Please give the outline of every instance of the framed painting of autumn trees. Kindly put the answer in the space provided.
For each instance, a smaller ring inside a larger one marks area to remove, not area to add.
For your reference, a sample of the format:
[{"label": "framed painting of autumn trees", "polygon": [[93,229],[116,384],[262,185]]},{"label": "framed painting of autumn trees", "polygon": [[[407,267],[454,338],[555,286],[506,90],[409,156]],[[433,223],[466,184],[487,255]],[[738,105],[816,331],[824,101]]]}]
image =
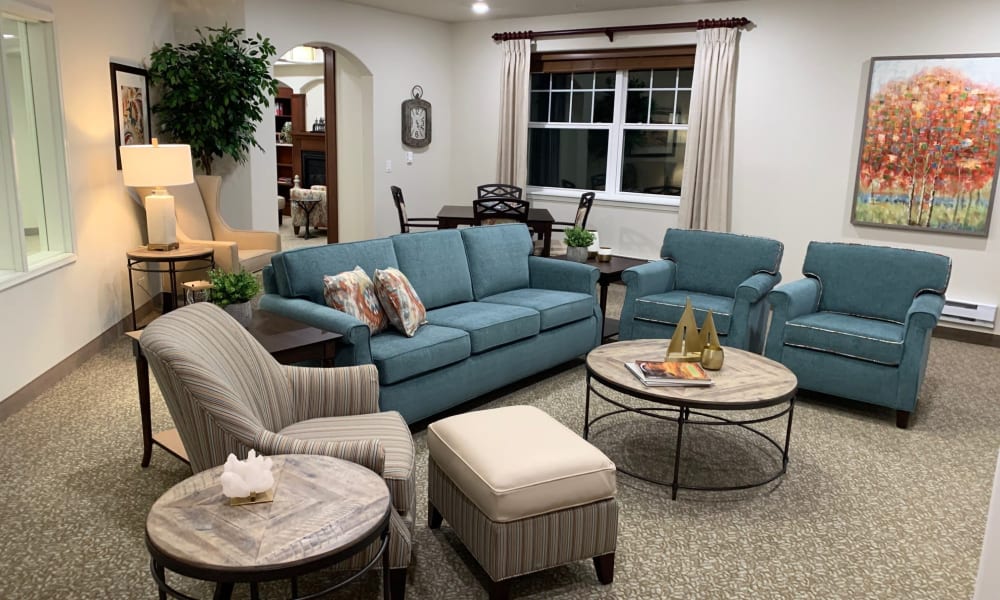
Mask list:
[{"label": "framed painting of autumn trees", "polygon": [[878,57],[872,59],[851,221],[853,224],[979,236],[988,235],[997,177],[998,143],[1000,139],[1000,54],[981,55]]}]

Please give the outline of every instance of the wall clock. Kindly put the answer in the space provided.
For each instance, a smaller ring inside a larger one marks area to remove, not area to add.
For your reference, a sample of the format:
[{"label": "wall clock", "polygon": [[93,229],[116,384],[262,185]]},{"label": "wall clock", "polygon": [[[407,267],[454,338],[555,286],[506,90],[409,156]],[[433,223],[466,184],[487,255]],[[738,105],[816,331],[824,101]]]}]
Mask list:
[{"label": "wall clock", "polygon": [[428,146],[431,141],[431,104],[422,98],[423,90],[421,86],[417,85],[412,88],[411,93],[412,98],[402,102],[401,108],[402,114],[402,144],[411,147],[420,148]]}]

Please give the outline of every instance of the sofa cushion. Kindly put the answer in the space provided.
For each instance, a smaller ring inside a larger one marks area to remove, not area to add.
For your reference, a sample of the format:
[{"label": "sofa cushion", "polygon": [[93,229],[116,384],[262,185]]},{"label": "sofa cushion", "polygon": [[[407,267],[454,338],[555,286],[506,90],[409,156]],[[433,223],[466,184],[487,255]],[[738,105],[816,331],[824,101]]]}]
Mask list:
[{"label": "sofa cushion", "polygon": [[428,309],[473,300],[472,284],[461,234],[458,229],[400,234],[391,237],[394,246],[399,268],[405,274]]},{"label": "sofa cushion", "polygon": [[369,276],[373,275],[376,268],[398,267],[392,241],[388,238],[306,247],[282,252],[273,256],[271,260],[278,291],[284,297],[308,299],[319,304],[325,304],[323,293],[323,276],[351,270],[356,266],[362,267]]},{"label": "sofa cushion", "polygon": [[784,344],[788,345],[827,352],[893,366],[899,365],[902,355],[904,329],[902,325],[891,322],[829,312],[817,312],[791,320],[786,323]]},{"label": "sofa cushion", "polygon": [[389,324],[385,313],[376,294],[375,285],[361,267],[355,267],[355,269],[334,275],[324,276],[324,295],[328,306],[355,317],[368,326],[372,334],[382,332]]},{"label": "sofa cushion", "polygon": [[391,267],[384,269],[375,269],[375,291],[389,321],[396,329],[409,337],[413,337],[420,326],[426,322],[426,310],[424,305],[407,278],[400,270]]},{"label": "sofa cushion", "polygon": [[534,249],[527,227],[523,224],[511,224],[461,229],[470,271],[474,296],[477,300],[506,291],[529,287],[529,273],[528,258]]},{"label": "sofa cushion", "polygon": [[616,495],[616,467],[608,457],[578,435],[539,409],[529,406],[510,406],[465,413],[431,423],[427,429],[427,443],[430,457],[451,480],[492,522],[509,522],[611,498]]},{"label": "sofa cushion", "polygon": [[519,306],[474,302],[467,302],[428,311],[428,322],[432,324],[459,329],[468,332],[471,340],[471,353],[477,354],[505,344],[536,335],[540,332],[540,316],[538,311]]},{"label": "sofa cushion", "polygon": [[591,317],[594,313],[595,302],[592,295],[575,292],[530,288],[524,288],[494,295],[483,298],[480,302],[513,305],[532,309],[540,313],[540,329],[544,331],[575,321]]},{"label": "sofa cushion", "polygon": [[710,308],[713,313],[713,320],[720,335],[727,335],[729,332],[734,301],[732,297],[718,296],[681,290],[677,290],[665,293],[649,295],[636,299],[634,307],[634,319],[650,321],[674,325],[678,323],[683,312],[688,298],[690,299],[699,328],[703,325],[706,313]]},{"label": "sofa cushion", "polygon": [[389,385],[429,371],[461,361],[470,356],[470,335],[459,329],[429,325],[423,325],[412,338],[391,330],[370,338],[372,360],[378,369],[380,385]]}]

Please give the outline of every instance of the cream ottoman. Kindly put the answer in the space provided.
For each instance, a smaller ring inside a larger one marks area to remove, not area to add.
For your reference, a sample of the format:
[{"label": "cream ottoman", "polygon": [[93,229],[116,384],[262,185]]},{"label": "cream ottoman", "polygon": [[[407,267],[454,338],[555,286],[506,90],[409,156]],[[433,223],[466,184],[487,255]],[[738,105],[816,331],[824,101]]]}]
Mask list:
[{"label": "cream ottoman", "polygon": [[429,470],[428,475],[428,522],[431,529],[439,528],[444,518],[491,578],[490,599],[507,598],[510,578],[592,557],[600,583],[612,583],[618,523],[615,465],[600,451],[538,408],[527,406],[513,406],[460,414],[428,425]]}]

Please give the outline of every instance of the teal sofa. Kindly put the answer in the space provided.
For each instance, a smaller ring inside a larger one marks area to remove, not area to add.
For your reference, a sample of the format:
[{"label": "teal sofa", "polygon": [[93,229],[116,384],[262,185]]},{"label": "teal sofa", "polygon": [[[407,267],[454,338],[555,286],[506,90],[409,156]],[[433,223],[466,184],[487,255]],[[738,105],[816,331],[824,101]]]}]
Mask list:
[{"label": "teal sofa", "polygon": [[921,251],[855,244],[810,242],[803,266],[804,278],[778,287],[767,296],[773,312],[765,353],[767,357],[782,363],[796,374],[800,388],[896,409],[897,427],[906,428],[916,405],[927,362],[931,333],[941,314],[951,270],[951,259],[945,256]]},{"label": "teal sofa", "polygon": [[[380,409],[399,411],[409,424],[425,419],[478,396],[583,355],[601,342],[602,316],[595,292],[599,270],[584,264],[532,256],[532,239],[525,224],[503,225],[402,234],[370,240],[297,249],[275,255],[263,272],[265,292],[259,307],[342,335],[335,358],[336,366],[374,364],[379,371]],[[427,323],[410,339],[392,328],[375,335],[356,318],[326,306],[323,295],[323,276],[349,270],[360,265],[371,277],[376,268],[395,267],[405,274],[427,309]]]},{"label": "teal sofa", "polygon": [[626,286],[626,294],[621,313],[619,339],[671,338],[685,308],[686,301],[690,299],[699,327],[703,324],[707,311],[711,309],[721,344],[759,353],[763,350],[767,311],[766,295],[781,279],[779,271],[783,250],[782,243],[771,239],[744,235],[696,230],[667,229],[659,255],[664,259],[629,268],[623,272],[622,279]]}]

